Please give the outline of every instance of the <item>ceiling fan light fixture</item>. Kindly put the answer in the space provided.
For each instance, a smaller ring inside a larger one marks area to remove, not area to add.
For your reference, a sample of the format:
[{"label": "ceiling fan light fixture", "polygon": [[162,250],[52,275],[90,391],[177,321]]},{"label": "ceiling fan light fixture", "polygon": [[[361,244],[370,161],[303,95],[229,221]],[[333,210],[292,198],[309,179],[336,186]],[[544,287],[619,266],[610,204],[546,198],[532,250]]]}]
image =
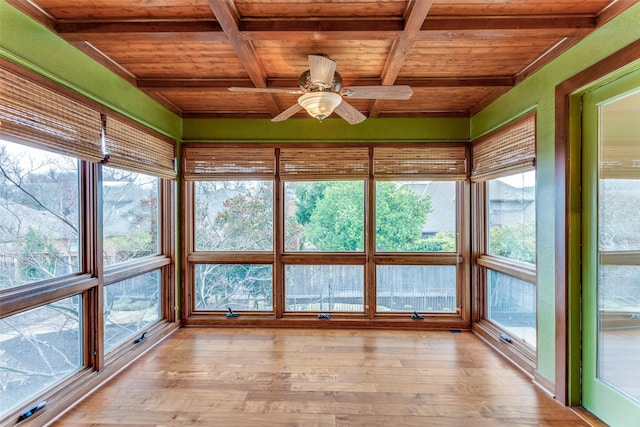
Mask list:
[{"label": "ceiling fan light fixture", "polygon": [[313,117],[320,121],[321,121],[328,117],[342,101],[342,97],[338,94],[334,92],[311,92],[304,94],[298,98],[298,103]]}]

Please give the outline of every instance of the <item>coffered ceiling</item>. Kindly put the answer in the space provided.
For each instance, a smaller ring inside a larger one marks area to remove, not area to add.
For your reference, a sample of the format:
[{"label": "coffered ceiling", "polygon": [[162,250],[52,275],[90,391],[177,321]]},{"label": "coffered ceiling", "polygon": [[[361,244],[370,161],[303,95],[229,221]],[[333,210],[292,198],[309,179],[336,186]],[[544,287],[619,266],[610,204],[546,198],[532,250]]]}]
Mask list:
[{"label": "coffered ceiling", "polygon": [[[298,88],[298,76],[308,68],[308,54],[324,54],[334,60],[346,86],[391,85],[411,85],[414,95],[408,100],[355,99],[348,101],[368,117],[469,117],[635,2],[617,0],[234,0],[7,0],[12,4],[182,117],[249,117],[272,118],[296,102],[297,95],[285,93],[261,93],[229,92],[227,87]],[[308,117],[303,110],[295,117]]]}]

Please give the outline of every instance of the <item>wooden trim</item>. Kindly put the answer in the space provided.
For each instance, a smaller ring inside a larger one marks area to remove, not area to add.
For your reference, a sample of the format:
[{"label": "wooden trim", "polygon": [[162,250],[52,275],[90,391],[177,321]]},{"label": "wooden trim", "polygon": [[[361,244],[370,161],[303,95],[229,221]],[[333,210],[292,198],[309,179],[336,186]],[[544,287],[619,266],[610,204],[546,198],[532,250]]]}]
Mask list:
[{"label": "wooden trim", "polygon": [[[472,307],[472,321],[477,322],[485,317],[485,306],[484,301],[486,300],[485,283],[485,277],[483,268],[478,265],[476,261],[485,251],[486,239],[486,227],[482,226],[476,226],[471,231],[471,240],[472,244],[471,251],[471,258],[472,262],[471,271]],[[486,182],[479,182],[477,183],[471,183],[471,224],[486,224]]]},{"label": "wooden trim", "polygon": [[58,418],[84,399],[93,391],[104,384],[124,369],[132,364],[149,350],[154,347],[178,329],[176,323],[163,323],[156,326],[155,332],[134,352],[130,352],[127,356],[109,360],[109,364],[100,373],[90,368],[83,369],[65,379],[46,391],[24,402],[22,406],[14,412],[9,413],[0,419],[0,425],[14,425],[20,413],[42,401],[48,401],[47,410],[39,412],[33,421],[26,421],[27,425],[47,425]]},{"label": "wooden trim", "polygon": [[367,319],[363,313],[358,313],[358,317],[347,318],[344,313],[333,313],[331,320],[319,319],[315,313],[299,313],[283,315],[280,319],[274,315],[268,316],[252,315],[243,312],[238,318],[226,318],[224,313],[198,313],[187,317],[182,324],[186,327],[250,327],[254,328],[261,327],[293,328],[334,329],[354,328],[375,329],[415,329],[426,330],[449,329],[468,331],[470,327],[468,322],[460,319],[459,315],[425,315],[424,319],[417,320],[411,319],[411,313],[386,318],[377,316],[373,319]]},{"label": "wooden trim", "polygon": [[272,282],[273,294],[272,303],[274,312],[277,318],[281,318],[285,310],[285,288],[284,267],[282,261],[285,245],[285,213],[285,193],[284,188],[285,184],[280,178],[280,148],[275,148],[275,167],[274,190],[274,235],[273,240],[274,244],[272,257],[273,263],[273,278]]},{"label": "wooden trim", "polygon": [[476,264],[482,267],[517,278],[517,279],[536,284],[537,280],[536,267],[526,264],[509,260],[509,259],[483,254],[476,259]]},{"label": "wooden trim", "polygon": [[176,287],[177,283],[176,270],[176,229],[177,225],[176,218],[176,183],[170,180],[161,180],[160,193],[160,253],[170,260],[170,264],[164,267],[162,271],[162,294],[164,303],[162,308],[163,318],[165,318],[170,322],[176,322],[177,318],[178,305],[176,295],[177,290]]},{"label": "wooden trim", "polygon": [[187,254],[187,261],[193,263],[202,264],[206,263],[217,264],[240,264],[244,263],[259,264],[273,264],[274,260],[272,251],[266,252],[227,252],[195,251]]},{"label": "wooden trim", "polygon": [[103,194],[102,167],[96,164],[84,164],[81,179],[82,208],[84,214],[82,242],[83,242],[83,269],[98,278],[96,285],[84,293],[83,298],[86,325],[84,333],[85,363],[87,367],[99,371],[104,368],[104,276],[103,239]]},{"label": "wooden trim", "polygon": [[[376,320],[376,324],[362,323],[363,327],[371,327],[386,322],[394,322],[398,314],[376,313],[375,273],[377,265],[444,265],[455,266],[457,275],[456,292],[458,303],[455,314],[447,314],[463,322],[454,324],[456,328],[470,327],[469,321],[471,314],[468,266],[470,237],[468,233],[470,214],[468,203],[469,182],[457,180],[456,189],[456,198],[459,208],[457,228],[458,234],[457,252],[445,253],[426,252],[416,253],[375,253],[375,176],[372,168],[368,167],[364,183],[365,234],[364,249],[359,252],[322,252],[284,251],[284,182],[277,168],[274,178],[274,251],[237,252],[233,251],[197,251],[194,247],[194,215],[195,181],[184,182],[183,201],[183,287],[183,325],[193,325],[193,319],[198,319],[197,325],[214,324],[227,312],[195,310],[192,299],[194,265],[210,263],[233,264],[247,263],[254,264],[269,264],[273,266],[273,313],[243,311],[243,321],[233,320],[222,325],[245,325],[244,321],[250,319],[250,325],[271,325],[272,320],[288,319],[288,322],[301,318],[299,313],[287,313],[285,309],[284,268],[288,265],[364,265],[365,285],[363,295],[365,308],[361,314],[371,321]],[[362,142],[342,144],[331,143],[309,144],[304,146],[323,152],[320,148],[350,147],[365,148],[369,165],[373,159],[375,147],[419,147],[425,149],[432,147],[451,147],[446,143],[378,143]],[[300,148],[300,143],[249,143],[238,144],[224,143],[215,145],[216,150],[224,149],[232,152],[239,147],[275,148],[276,168],[281,166],[280,149],[288,147]],[[183,149],[212,147],[211,145],[200,143],[186,143]],[[469,153],[469,145],[464,143],[465,153]],[[428,319],[420,324],[428,325],[430,316],[424,316]],[[338,312],[337,316],[349,315]],[[318,324],[312,321],[308,326]]]},{"label": "wooden trim", "polygon": [[97,285],[97,279],[86,274],[80,274],[78,275],[38,282],[32,285],[28,285],[24,287],[12,288],[4,291],[0,297],[0,307],[2,307],[2,312],[0,318],[8,317],[61,299],[80,294],[89,289]]},{"label": "wooden trim", "polygon": [[389,253],[374,253],[372,257],[377,265],[452,265],[458,265],[463,263],[463,260],[458,253],[440,253],[434,252],[430,253],[426,252],[424,253],[397,253],[393,254]]},{"label": "wooden trim", "polygon": [[364,202],[365,210],[364,226],[365,250],[366,255],[364,277],[365,288],[364,291],[365,314],[367,318],[373,319],[376,313],[377,303],[377,291],[375,286],[377,277],[376,264],[373,255],[375,251],[376,221],[375,209],[376,203],[376,182],[374,174],[374,166],[375,149],[369,146],[368,155],[368,164],[369,164],[367,180],[365,184],[365,198]]},{"label": "wooden trim", "polygon": [[576,331],[570,332],[569,313],[570,294],[569,285],[569,261],[575,262],[574,257],[580,255],[571,253],[572,238],[568,235],[571,228],[579,229],[579,219],[574,214],[576,200],[579,200],[579,188],[580,160],[573,157],[573,146],[580,143],[572,133],[570,122],[570,106],[573,93],[636,60],[640,57],[640,40],[632,43],[606,58],[587,68],[556,86],[555,93],[555,206],[555,252],[556,256],[555,275],[555,318],[556,330],[555,345],[556,349],[555,384],[555,397],[562,403],[566,405],[578,404],[574,397],[569,396],[569,381],[579,375],[579,367],[569,363],[570,354],[569,343],[570,333],[580,333]]},{"label": "wooden trim", "polygon": [[471,188],[469,180],[459,183],[456,197],[458,211],[462,213],[459,218],[457,226],[457,233],[459,237],[457,240],[457,257],[458,271],[457,276],[459,277],[460,283],[458,288],[460,293],[458,300],[460,305],[459,308],[462,318],[471,324],[473,311],[472,302],[473,291],[472,286],[472,251],[471,244],[473,238],[471,228],[471,209],[472,209],[470,193]]},{"label": "wooden trim", "polygon": [[524,344],[514,340],[510,344],[500,338],[500,334],[502,334],[502,330],[488,321],[484,320],[473,324],[472,330],[491,347],[511,361],[518,367],[528,374],[532,378],[534,378],[536,369],[536,352]]},{"label": "wooden trim", "polygon": [[182,305],[181,316],[182,322],[194,311],[193,296],[192,291],[195,285],[193,281],[194,271],[193,266],[188,259],[188,254],[193,253],[195,249],[194,234],[193,230],[195,229],[194,211],[195,183],[183,180],[182,183],[181,217],[182,230],[181,247],[182,259],[180,275],[181,305]]},{"label": "wooden trim", "polygon": [[155,256],[147,257],[119,264],[105,268],[104,279],[104,285],[106,286],[129,278],[147,273],[161,268],[171,264],[173,260],[163,255],[157,255]]}]

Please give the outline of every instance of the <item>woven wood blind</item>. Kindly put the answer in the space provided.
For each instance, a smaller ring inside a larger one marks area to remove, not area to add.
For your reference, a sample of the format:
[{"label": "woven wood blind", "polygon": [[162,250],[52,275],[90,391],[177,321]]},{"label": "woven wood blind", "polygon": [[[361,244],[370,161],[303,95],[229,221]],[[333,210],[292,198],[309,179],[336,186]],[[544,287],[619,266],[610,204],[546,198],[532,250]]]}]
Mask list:
[{"label": "woven wood blind", "polygon": [[230,147],[200,146],[186,146],[183,151],[184,163],[184,179],[189,180],[238,179],[273,179],[275,175],[275,149],[260,147]]},{"label": "woven wood blind", "polygon": [[366,179],[368,175],[368,147],[293,148],[281,148],[280,155],[280,176],[284,179],[308,180],[333,178],[338,179]]},{"label": "woven wood blind", "polygon": [[529,171],[535,168],[536,150],[536,118],[535,113],[531,113],[504,127],[472,143],[472,166],[471,177],[472,181],[483,181],[501,176]]},{"label": "woven wood blind", "polygon": [[102,123],[100,113],[72,99],[0,67],[0,138],[11,141],[40,148],[89,161],[100,162],[104,157],[101,144]]},{"label": "woven wood blind", "polygon": [[640,179],[640,140],[623,140],[607,139],[601,144],[599,165],[600,171],[600,178],[605,179]]},{"label": "woven wood blind", "polygon": [[175,144],[153,136],[111,117],[106,117],[105,142],[108,158],[107,165],[141,173],[145,173],[165,179],[175,179],[176,175],[175,166]]},{"label": "woven wood blind", "polygon": [[447,180],[466,180],[468,171],[466,156],[467,150],[466,145],[455,145],[445,146],[403,147],[374,147],[374,175],[378,178],[412,179]]}]

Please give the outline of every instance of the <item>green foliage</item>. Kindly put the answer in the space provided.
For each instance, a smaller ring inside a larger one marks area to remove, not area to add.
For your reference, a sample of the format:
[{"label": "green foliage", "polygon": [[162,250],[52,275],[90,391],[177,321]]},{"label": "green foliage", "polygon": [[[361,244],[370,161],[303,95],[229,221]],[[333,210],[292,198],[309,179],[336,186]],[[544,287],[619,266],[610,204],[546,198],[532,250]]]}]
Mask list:
[{"label": "green foliage", "polygon": [[456,252],[456,236],[454,232],[438,232],[433,236],[427,239],[418,242],[417,247],[417,251],[432,252]]},{"label": "green foliage", "polygon": [[377,184],[376,199],[376,246],[379,251],[405,251],[426,250],[421,248],[425,243],[421,242],[422,236],[422,228],[427,220],[428,214],[432,212],[431,195],[423,196],[415,192],[406,186],[398,186],[393,182],[381,182]]},{"label": "green foliage", "polygon": [[312,213],[315,209],[318,202],[320,200],[324,197],[324,193],[329,183],[325,182],[316,182],[305,185],[301,185],[296,188],[296,208],[295,217],[298,224],[305,225],[310,222]]},{"label": "green foliage", "polygon": [[[310,248],[323,251],[362,251],[364,243],[364,196],[362,183],[357,181],[346,181],[342,182],[323,182],[300,185],[296,188],[296,205],[295,218],[298,224],[303,225],[301,249]],[[455,250],[455,237],[441,235],[426,241],[422,238],[422,228],[432,210],[430,196],[420,195],[407,186],[399,186],[393,182],[381,182],[377,184],[376,203],[376,235],[377,249],[383,251],[406,251]]]},{"label": "green foliage", "polygon": [[536,259],[535,225],[531,224],[523,224],[521,225],[511,226],[503,225],[491,228],[489,241],[490,245],[489,250],[490,254],[504,257],[512,260],[519,261],[535,265]]},{"label": "green foliage", "polygon": [[[296,190],[296,195],[302,195],[302,204],[296,204],[297,209],[304,211],[300,216],[307,222],[303,232],[303,241],[318,250],[329,251],[362,251],[364,243],[364,199],[362,182],[356,181],[346,181],[344,182],[330,182],[312,185],[309,191],[302,190],[307,186],[299,186]],[[324,192],[320,193],[321,187],[324,187]]]}]

